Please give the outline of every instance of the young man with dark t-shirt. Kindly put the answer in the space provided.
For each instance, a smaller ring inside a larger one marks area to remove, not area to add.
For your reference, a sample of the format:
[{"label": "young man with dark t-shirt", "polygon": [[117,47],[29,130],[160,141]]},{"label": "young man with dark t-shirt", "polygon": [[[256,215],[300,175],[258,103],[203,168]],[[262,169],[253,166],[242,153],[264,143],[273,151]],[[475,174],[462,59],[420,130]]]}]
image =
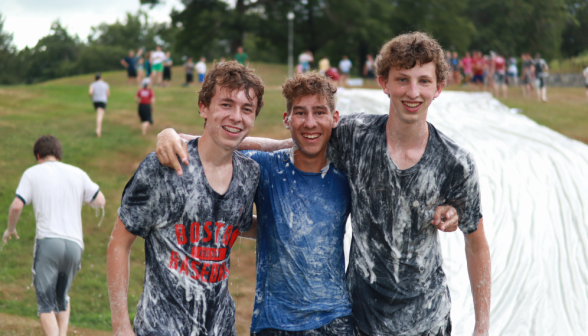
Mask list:
[{"label": "young man with dark t-shirt", "polygon": [[[181,177],[173,170],[161,165],[154,153],[148,155],[125,188],[107,254],[108,280],[114,335],[153,335],[218,336],[235,335],[235,305],[228,291],[229,259],[232,246],[240,232],[251,229],[253,200],[259,180],[259,167],[254,161],[234,149],[248,135],[263,104],[264,87],[261,79],[250,70],[234,62],[215,65],[204,83],[199,98],[200,115],[206,120],[204,136],[187,144],[189,165]],[[143,294],[139,302],[133,330],[129,322],[127,303],[130,249],[137,235],[144,238],[146,264]]]}]

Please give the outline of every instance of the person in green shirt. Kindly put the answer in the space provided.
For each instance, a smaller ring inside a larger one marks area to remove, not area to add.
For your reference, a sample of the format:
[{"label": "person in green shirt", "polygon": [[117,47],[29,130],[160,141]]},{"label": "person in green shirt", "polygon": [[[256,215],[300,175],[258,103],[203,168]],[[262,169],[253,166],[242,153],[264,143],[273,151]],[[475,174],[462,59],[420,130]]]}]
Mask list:
[{"label": "person in green shirt", "polygon": [[243,52],[243,47],[238,47],[237,49],[237,53],[235,54],[234,59],[239,63],[245,66],[247,66],[248,60],[248,54]]}]

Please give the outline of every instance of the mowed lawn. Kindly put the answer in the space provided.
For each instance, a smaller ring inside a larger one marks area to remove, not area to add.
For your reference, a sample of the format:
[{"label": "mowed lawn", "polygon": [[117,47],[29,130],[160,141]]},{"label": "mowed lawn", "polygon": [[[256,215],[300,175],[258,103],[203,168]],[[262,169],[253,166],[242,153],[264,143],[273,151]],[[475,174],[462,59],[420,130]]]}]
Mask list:
[{"label": "mowed lawn", "polygon": [[[111,93],[103,126],[103,136],[99,140],[95,135],[95,113],[86,91],[94,76],[87,75],[61,79],[33,86],[0,87],[0,217],[6,219],[0,226],[0,232],[4,232],[9,208],[22,173],[35,162],[31,149],[36,138],[47,133],[57,136],[63,144],[63,162],[79,167],[88,173],[92,180],[98,183],[107,200],[104,219],[96,210],[85,206],[82,211],[84,227],[85,248],[81,269],[74,282],[70,293],[72,306],[70,335],[97,335],[104,334],[93,330],[110,330],[110,313],[106,280],[106,249],[124,186],[147,153],[154,151],[157,132],[167,127],[173,127],[181,132],[197,134],[202,132],[203,120],[198,116],[197,99],[198,86],[182,87],[183,71],[178,67],[174,69],[172,87],[155,89],[157,101],[154,114],[155,125],[144,138],[141,134],[134,96],[138,88],[127,86],[124,72],[105,73],[104,78],[111,86]],[[33,207],[27,206],[22,213],[17,229],[21,239],[0,247],[0,335],[41,335],[36,312],[36,302],[31,273],[35,226]],[[506,105],[522,109],[524,114],[539,122],[573,138],[588,142],[588,101],[582,88],[549,88],[550,103],[538,103],[535,98],[523,98],[519,89],[512,89],[510,98],[502,100]],[[233,249],[229,282],[231,291],[237,305],[237,322],[239,335],[248,335],[253,303],[255,279],[255,243],[244,239],[238,240]],[[256,68],[266,84],[265,105],[255,124],[252,135],[280,138],[289,137],[280,120],[286,104],[281,95],[280,86],[288,73],[285,66],[253,63],[252,67]],[[129,309],[132,319],[142,290],[144,267],[143,239],[138,239],[134,244],[131,259],[132,265],[129,292]]]}]

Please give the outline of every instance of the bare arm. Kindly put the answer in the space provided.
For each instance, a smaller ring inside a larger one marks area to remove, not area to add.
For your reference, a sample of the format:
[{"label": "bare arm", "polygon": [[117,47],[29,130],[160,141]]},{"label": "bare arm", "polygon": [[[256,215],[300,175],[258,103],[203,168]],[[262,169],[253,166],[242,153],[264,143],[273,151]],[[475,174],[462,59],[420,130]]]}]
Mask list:
[{"label": "bare arm", "polygon": [[255,215],[253,215],[252,226],[250,230],[246,232],[240,232],[240,237],[256,240],[257,236],[257,216]]},{"label": "bare arm", "polygon": [[104,207],[105,205],[105,198],[101,191],[99,191],[97,196],[90,202],[86,204],[90,206],[93,207]]},{"label": "bare arm", "polygon": [[130,67],[129,66],[129,64],[123,59],[122,61],[121,59],[121,64],[126,68]]},{"label": "bare arm", "polygon": [[107,253],[107,279],[110,301],[113,336],[126,336],[135,335],[130,323],[128,311],[128,289],[130,266],[130,255],[131,247],[137,236],[127,231],[122,220],[118,217],[109,242]]},{"label": "bare arm", "polygon": [[474,303],[475,315],[476,322],[475,325],[474,336],[489,335],[490,317],[491,289],[491,264],[489,247],[484,233],[483,218],[479,223],[478,228],[475,232],[465,235],[465,249],[469,276]]},{"label": "bare arm", "polygon": [[107,97],[110,97],[110,89],[107,89]]},{"label": "bare arm", "polygon": [[7,228],[3,235],[3,243],[7,243],[8,239],[12,239],[11,236],[15,236],[16,239],[20,239],[15,228],[21,214],[24,204],[20,198],[16,197],[15,198],[9,209],[8,227]]},{"label": "bare arm", "polygon": [[[174,169],[180,177],[183,173],[180,163],[177,158],[178,155],[182,163],[189,165],[187,147],[182,138],[194,138],[194,136],[186,135],[179,136],[174,129],[168,128],[158,134],[157,141],[156,153],[161,164]],[[237,150],[248,150],[273,151],[293,147],[292,139],[281,140],[277,140],[266,138],[246,137],[239,146]]]},{"label": "bare arm", "polygon": [[90,97],[92,97],[94,91],[93,86],[90,86],[89,91],[89,93],[88,91]]}]

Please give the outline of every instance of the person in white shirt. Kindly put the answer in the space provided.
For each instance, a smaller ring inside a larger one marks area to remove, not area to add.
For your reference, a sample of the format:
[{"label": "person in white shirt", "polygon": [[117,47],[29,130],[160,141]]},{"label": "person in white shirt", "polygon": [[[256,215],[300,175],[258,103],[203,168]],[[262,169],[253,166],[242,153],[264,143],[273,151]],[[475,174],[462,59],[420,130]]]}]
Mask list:
[{"label": "person in white shirt", "polygon": [[350,71],[352,67],[352,64],[348,57],[344,55],[342,59],[339,63],[339,69],[341,70],[340,83],[341,85],[345,85],[350,76]]},{"label": "person in white shirt", "polygon": [[205,57],[201,57],[200,61],[195,65],[195,67],[198,73],[198,80],[200,84],[203,84],[207,69],[206,65],[206,61]]},{"label": "person in white shirt", "polygon": [[155,83],[155,78],[157,78],[157,84],[161,87],[162,82],[164,67],[163,63],[166,59],[166,55],[162,50],[161,46],[157,46],[155,51],[151,52],[151,59],[150,59],[152,71],[151,76],[151,81]]},{"label": "person in white shirt", "polygon": [[92,98],[93,103],[94,107],[97,112],[97,124],[96,133],[98,137],[101,137],[101,129],[103,118],[104,116],[108,98],[110,94],[109,86],[102,78],[101,73],[96,73],[95,78],[95,82],[92,83],[89,88],[89,94]]},{"label": "person in white shirt", "polygon": [[60,162],[62,155],[62,147],[58,139],[50,135],[39,137],[35,143],[33,151],[38,164],[26,170],[21,179],[16,192],[16,196],[9,210],[8,226],[3,235],[4,244],[13,236],[19,240],[16,226],[24,205],[33,204],[36,221],[36,231],[33,266],[34,282],[42,330],[45,335],[66,336],[70,312],[70,302],[68,293],[74,278],[81,265],[81,257],[84,247],[81,218],[82,203],[95,207],[104,207],[105,199],[97,184],[91,181],[87,174],[80,169]]}]

